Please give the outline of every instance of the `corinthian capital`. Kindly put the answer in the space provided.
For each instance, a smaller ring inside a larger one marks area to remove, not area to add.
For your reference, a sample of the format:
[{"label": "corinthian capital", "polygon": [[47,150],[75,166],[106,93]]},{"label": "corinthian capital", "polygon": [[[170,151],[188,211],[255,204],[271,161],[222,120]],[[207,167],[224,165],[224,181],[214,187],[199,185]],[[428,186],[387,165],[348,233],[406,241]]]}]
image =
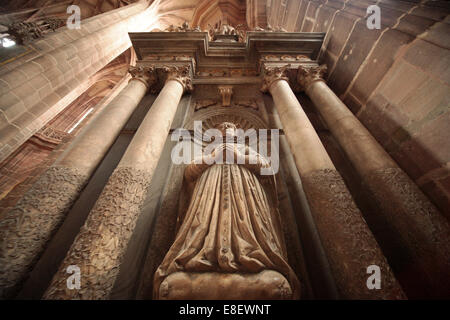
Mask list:
[{"label": "corinthian capital", "polygon": [[280,67],[264,67],[264,77],[263,84],[261,90],[262,92],[266,92],[269,91],[270,87],[275,81],[280,80],[284,80],[288,81],[289,80],[286,73],[288,69],[290,66],[290,64]]},{"label": "corinthian capital", "polygon": [[324,78],[324,74],[325,76],[327,70],[327,66],[326,65],[323,65],[319,66],[309,67],[299,66],[297,76],[297,81],[302,91],[306,91],[307,89],[313,82],[318,81],[325,81]]},{"label": "corinthian capital", "polygon": [[178,81],[183,86],[184,90],[189,92],[193,90],[192,79],[190,73],[190,66],[165,66],[164,68],[163,66],[163,71],[167,73],[167,80],[165,81],[173,80]]},{"label": "corinthian capital", "polygon": [[145,84],[148,90],[157,82],[157,77],[155,68],[152,66],[133,66],[129,68],[129,71],[133,78],[142,82]]}]

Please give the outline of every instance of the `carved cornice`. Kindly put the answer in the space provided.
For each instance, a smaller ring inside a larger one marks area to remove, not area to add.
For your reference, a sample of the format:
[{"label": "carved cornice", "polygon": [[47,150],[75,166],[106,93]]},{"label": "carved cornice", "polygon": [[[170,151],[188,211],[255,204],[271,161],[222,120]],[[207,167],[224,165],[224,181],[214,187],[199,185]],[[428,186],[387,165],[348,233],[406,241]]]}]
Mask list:
[{"label": "carved cornice", "polygon": [[325,65],[320,65],[322,66],[317,66],[309,67],[299,66],[297,76],[297,81],[302,91],[306,91],[310,85],[314,82],[319,81],[325,81],[324,78],[325,73],[326,74],[327,70],[327,66]]},{"label": "carved cornice", "polygon": [[271,85],[276,81],[280,80],[284,80],[289,81],[286,72],[289,68],[290,64],[287,65],[279,67],[269,67],[265,66],[264,69],[264,77],[263,84],[261,90],[263,92],[268,92],[270,88]]},{"label": "carved cornice", "polygon": [[185,91],[190,92],[193,90],[192,79],[190,71],[190,66],[164,66],[162,68],[165,73],[167,73],[167,77],[166,81],[173,80],[178,81],[183,87]]},{"label": "carved cornice", "polygon": [[129,71],[133,78],[132,79],[138,80],[145,84],[148,90],[150,90],[157,82],[157,77],[156,70],[154,66],[133,66],[129,68]]}]

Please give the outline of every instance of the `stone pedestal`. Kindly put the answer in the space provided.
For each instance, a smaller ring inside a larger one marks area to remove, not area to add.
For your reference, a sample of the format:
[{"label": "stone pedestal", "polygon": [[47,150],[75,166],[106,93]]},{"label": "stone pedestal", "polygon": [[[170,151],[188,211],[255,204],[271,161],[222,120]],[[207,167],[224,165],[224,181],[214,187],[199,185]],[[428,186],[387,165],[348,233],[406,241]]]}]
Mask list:
[{"label": "stone pedestal", "polygon": [[[400,281],[404,280],[408,283],[415,282],[413,291],[421,291],[429,297],[447,297],[450,284],[450,228],[448,222],[420,190],[417,186],[398,166],[389,155],[354,115],[326,84],[322,78],[326,70],[325,66],[309,68],[300,67],[298,71],[298,81],[300,85],[314,103],[328,127],[343,149],[353,165],[362,178],[364,183],[377,205],[378,210],[375,219],[385,226],[381,235],[390,239],[383,242],[389,247],[383,248]],[[399,252],[403,254],[403,258],[399,258]]]},{"label": "stone pedestal", "polygon": [[[167,67],[168,78],[162,90],[144,119],[121,160],[118,166],[113,173],[66,256],[44,296],[45,299],[108,299],[119,271],[121,261],[133,232],[154,173],[157,164],[169,132],[179,102],[184,90],[191,88],[189,76],[189,67]],[[68,276],[66,270],[69,265],[76,265],[80,268],[82,276],[81,290],[68,290],[66,283]]]},{"label": "stone pedestal", "polygon": [[[333,164],[313,127],[291,89],[283,68],[266,69],[263,90],[269,90],[272,96],[298,169],[311,210],[341,298],[350,299],[401,299],[405,297],[377,243],[361,215],[343,181]],[[380,290],[369,290],[366,284],[368,278],[367,269],[371,265],[380,266],[382,286]]]}]

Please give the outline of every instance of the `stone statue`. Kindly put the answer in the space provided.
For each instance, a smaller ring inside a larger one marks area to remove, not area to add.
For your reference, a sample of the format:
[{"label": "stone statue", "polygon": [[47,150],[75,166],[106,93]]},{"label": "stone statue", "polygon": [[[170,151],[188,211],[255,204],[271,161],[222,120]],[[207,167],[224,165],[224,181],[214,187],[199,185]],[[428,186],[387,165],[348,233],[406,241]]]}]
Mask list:
[{"label": "stone statue", "polygon": [[196,28],[191,28],[188,22],[186,20],[181,26],[177,27],[172,24],[163,31],[166,32],[202,32],[202,31],[199,26],[195,27]]},{"label": "stone statue", "polygon": [[60,19],[46,19],[42,20],[33,22],[15,22],[9,25],[8,29],[8,33],[13,36],[16,41],[21,44],[27,44],[31,42],[36,39],[42,38],[47,33],[56,31],[60,27],[64,26],[64,21]]},{"label": "stone statue", "polygon": [[209,25],[209,35],[211,41],[223,41],[227,38],[236,41],[243,42],[245,37],[245,32],[243,29],[244,25],[239,25],[235,27],[220,21],[213,26]]},{"label": "stone statue", "polygon": [[[191,186],[190,204],[183,218],[175,240],[155,274],[154,279],[154,298],[159,299],[298,299],[300,295],[300,286],[296,276],[288,264],[286,249],[283,237],[278,209],[275,180],[273,175],[259,176],[261,167],[269,168],[268,160],[248,147],[233,143],[221,142],[209,156],[203,156],[203,163],[199,164],[194,161],[185,169],[185,178]],[[225,135],[228,129],[228,135],[237,128],[234,124],[225,122],[216,127]],[[242,165],[225,162],[226,151],[234,154],[235,160],[239,158],[246,161]],[[224,162],[208,165],[206,160],[216,159],[221,152],[224,157]]]}]

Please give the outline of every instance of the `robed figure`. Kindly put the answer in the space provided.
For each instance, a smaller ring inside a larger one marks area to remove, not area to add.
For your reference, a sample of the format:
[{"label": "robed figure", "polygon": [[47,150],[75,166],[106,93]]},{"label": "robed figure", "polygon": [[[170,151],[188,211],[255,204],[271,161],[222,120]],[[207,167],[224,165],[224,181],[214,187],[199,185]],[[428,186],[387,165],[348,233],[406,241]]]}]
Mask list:
[{"label": "robed figure", "polygon": [[[270,167],[267,159],[248,147],[225,142],[218,145],[209,156],[217,159],[220,153],[233,152],[235,160],[241,158],[240,165],[239,161],[208,164],[206,159],[201,163],[194,161],[185,169],[185,179],[194,186],[190,203],[176,236],[175,240],[155,274],[154,281],[154,298],[159,299],[298,299],[300,294],[298,279],[288,264],[286,251],[279,214],[274,175],[260,175],[261,169]],[[219,127],[223,134],[237,128],[231,123],[222,123]]]}]

